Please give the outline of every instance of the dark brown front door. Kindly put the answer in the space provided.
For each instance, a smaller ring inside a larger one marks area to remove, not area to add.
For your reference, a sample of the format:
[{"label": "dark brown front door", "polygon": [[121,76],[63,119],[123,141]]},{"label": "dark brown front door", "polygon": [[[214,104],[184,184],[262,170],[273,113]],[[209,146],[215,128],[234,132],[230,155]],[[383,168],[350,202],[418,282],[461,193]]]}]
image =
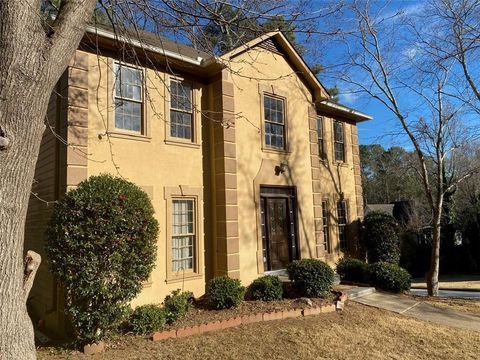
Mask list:
[{"label": "dark brown front door", "polygon": [[270,269],[273,270],[284,269],[290,260],[289,237],[287,211],[287,199],[283,198],[266,198],[267,208],[267,231],[270,262]]},{"label": "dark brown front door", "polygon": [[296,238],[296,202],[295,189],[290,187],[265,187],[261,186],[261,210],[264,270],[267,271],[285,269],[289,262],[298,258],[298,254]]}]

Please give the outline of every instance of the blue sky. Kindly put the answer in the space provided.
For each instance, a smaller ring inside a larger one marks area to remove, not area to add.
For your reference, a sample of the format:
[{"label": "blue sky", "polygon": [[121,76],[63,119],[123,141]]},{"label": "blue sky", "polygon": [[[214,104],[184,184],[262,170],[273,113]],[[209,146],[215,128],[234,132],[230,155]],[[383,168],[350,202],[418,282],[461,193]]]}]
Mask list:
[{"label": "blue sky", "polygon": [[[402,146],[406,148],[411,148],[410,142],[399,125],[398,121],[390,111],[382,104],[378,101],[364,94],[353,91],[347,85],[337,81],[335,78],[328,74],[321,74],[319,79],[328,87],[337,85],[340,91],[340,103],[359,110],[373,116],[374,120],[359,123],[359,138],[360,144],[380,144],[387,148],[393,146]],[[388,17],[400,11],[404,14],[415,14],[422,10],[425,3],[424,1],[411,1],[399,0],[397,1],[377,1],[375,6],[382,7],[383,16]],[[335,45],[331,46],[326,42],[326,48],[327,58],[322,59],[328,61],[341,57],[342,49]],[[412,98],[412,104],[409,104],[408,95],[403,100],[409,106],[414,106]],[[320,7],[322,2],[317,1]]]}]

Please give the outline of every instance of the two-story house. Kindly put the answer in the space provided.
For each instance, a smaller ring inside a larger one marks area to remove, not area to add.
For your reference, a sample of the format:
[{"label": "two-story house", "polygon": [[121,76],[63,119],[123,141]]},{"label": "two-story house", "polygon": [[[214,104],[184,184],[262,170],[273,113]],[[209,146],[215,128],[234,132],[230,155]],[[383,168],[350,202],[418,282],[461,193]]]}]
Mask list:
[{"label": "two-story house", "polygon": [[[371,119],[368,115],[330,101],[329,94],[281,32],[270,32],[218,58],[146,33],[138,37],[118,37],[107,28],[89,28],[79,48],[52,95],[48,114],[49,126],[45,132],[37,165],[33,193],[43,200],[54,201],[89,176],[107,172],[120,175],[137,184],[147,192],[153,204],[160,226],[156,267],[134,304],[161,303],[167,294],[178,288],[192,291],[197,296],[204,294],[206,282],[213,277],[223,275],[241,279],[245,286],[263,274],[282,271],[289,262],[303,258],[320,258],[333,266],[338,258],[357,249],[358,221],[363,215],[357,123]],[[45,260],[38,273],[31,295],[30,308],[35,319],[43,319],[49,329],[62,328],[64,321],[63,306],[64,294],[54,282]],[[53,207],[32,196],[26,226],[26,246],[44,255],[45,228]]]}]

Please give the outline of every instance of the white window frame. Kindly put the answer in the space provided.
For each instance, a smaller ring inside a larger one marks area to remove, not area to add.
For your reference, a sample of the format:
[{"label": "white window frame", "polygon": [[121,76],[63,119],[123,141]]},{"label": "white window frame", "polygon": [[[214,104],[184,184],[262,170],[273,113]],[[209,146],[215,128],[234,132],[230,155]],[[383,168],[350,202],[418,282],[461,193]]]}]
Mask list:
[{"label": "white window frame", "polygon": [[[120,62],[114,62],[113,101],[114,110],[113,121],[113,127],[116,131],[121,132],[130,133],[138,135],[146,135],[145,118],[144,104],[145,102],[145,73],[142,68]],[[118,79],[117,75],[122,67],[129,68],[134,70],[140,72],[141,76],[141,100],[138,100],[119,95],[117,95],[117,83]],[[139,131],[131,129],[121,128],[123,127],[117,127],[116,118],[117,109],[116,105],[117,99],[124,102],[130,102],[140,104],[140,129]]]}]

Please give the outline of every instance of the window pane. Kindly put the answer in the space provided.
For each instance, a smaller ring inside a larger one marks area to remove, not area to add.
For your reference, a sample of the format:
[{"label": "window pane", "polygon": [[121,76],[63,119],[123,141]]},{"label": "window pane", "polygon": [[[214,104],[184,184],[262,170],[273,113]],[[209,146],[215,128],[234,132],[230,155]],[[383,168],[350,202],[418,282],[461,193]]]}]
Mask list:
[{"label": "window pane", "polygon": [[335,160],[338,161],[343,162],[344,160],[344,148],[342,143],[336,143],[334,144],[335,148]]},{"label": "window pane", "polygon": [[116,96],[133,100],[142,101],[142,88],[143,84],[142,79],[142,70],[136,69],[122,65],[117,64],[116,67],[115,80],[115,84]]},{"label": "window pane", "polygon": [[171,105],[172,109],[182,110],[186,111],[191,112],[192,108],[192,87],[190,84],[176,81],[171,81],[170,91]]},{"label": "window pane", "polygon": [[323,139],[323,121],[321,117],[317,117],[317,135],[318,139]]},{"label": "window pane", "polygon": [[170,97],[171,103],[170,116],[171,124],[170,136],[185,139],[193,140],[193,134],[192,130],[193,126],[192,95],[193,92],[191,84],[176,81],[172,80],[170,84]]},{"label": "window pane", "polygon": [[115,127],[118,129],[141,132],[142,128],[142,89],[143,83],[141,70],[117,64],[115,67]]},{"label": "window pane", "polygon": [[277,148],[283,149],[285,147],[284,134],[284,105],[283,100],[264,95],[264,107],[265,129],[265,145],[272,147]]},{"label": "window pane", "polygon": [[194,211],[194,200],[173,200],[172,205],[172,271],[177,271],[193,269],[194,264],[193,255],[194,257],[195,236]]},{"label": "window pane", "polygon": [[171,132],[170,136],[179,138],[190,139],[192,138],[192,130],[191,132],[192,124],[192,114],[180,112],[178,111],[170,110],[171,122],[170,126]]},{"label": "window pane", "polygon": [[343,124],[339,122],[334,122],[334,140],[337,142],[342,142],[343,144]]},{"label": "window pane", "polygon": [[340,250],[345,250],[347,247],[347,221],[346,202],[344,201],[339,201],[341,202],[337,202],[337,210],[338,226],[339,242]]},{"label": "window pane", "polygon": [[141,103],[138,103],[125,100],[117,100],[115,103],[115,127],[118,129],[140,132],[141,130]]}]

